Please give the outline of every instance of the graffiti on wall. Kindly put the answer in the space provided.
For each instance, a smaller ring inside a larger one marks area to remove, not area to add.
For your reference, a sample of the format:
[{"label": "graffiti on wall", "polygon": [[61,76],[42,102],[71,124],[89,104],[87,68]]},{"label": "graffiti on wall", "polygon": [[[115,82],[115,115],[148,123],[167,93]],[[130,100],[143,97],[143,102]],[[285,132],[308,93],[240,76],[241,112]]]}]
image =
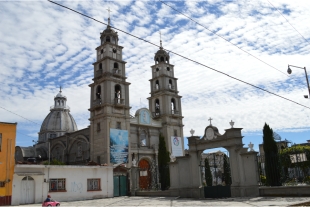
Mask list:
[{"label": "graffiti on wall", "polygon": [[73,192],[82,193],[83,188],[83,184],[81,182],[77,182],[73,181],[75,182],[71,182],[71,187],[70,191]]}]

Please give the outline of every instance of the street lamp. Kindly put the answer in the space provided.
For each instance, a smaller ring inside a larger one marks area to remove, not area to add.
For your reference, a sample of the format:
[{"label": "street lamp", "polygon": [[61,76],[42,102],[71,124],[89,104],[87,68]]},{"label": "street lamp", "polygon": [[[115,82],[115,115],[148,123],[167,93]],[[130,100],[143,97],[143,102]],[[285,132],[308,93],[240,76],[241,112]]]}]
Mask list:
[{"label": "street lamp", "polygon": [[290,67],[296,67],[294,68],[304,69],[305,70],[305,74],[307,82],[307,85],[309,96],[308,95],[304,95],[304,98],[309,98],[310,96],[310,88],[307,74],[306,67],[302,67],[304,68],[300,67],[291,65],[288,65],[288,70],[287,71],[289,75],[290,73],[291,75],[292,71]]}]

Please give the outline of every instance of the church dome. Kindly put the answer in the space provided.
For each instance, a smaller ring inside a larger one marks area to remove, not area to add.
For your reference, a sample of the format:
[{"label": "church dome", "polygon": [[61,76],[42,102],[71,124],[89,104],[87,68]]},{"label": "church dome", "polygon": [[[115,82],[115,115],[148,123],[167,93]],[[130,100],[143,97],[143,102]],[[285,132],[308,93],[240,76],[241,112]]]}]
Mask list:
[{"label": "church dome", "polygon": [[61,89],[54,99],[54,106],[50,106],[50,112],[46,117],[43,122],[39,133],[39,142],[45,142],[49,139],[47,138],[52,138],[57,137],[69,132],[73,132],[78,130],[76,123],[74,119],[70,113],[70,108],[66,104],[67,98],[63,95]]},{"label": "church dome", "polygon": [[154,59],[155,63],[159,63],[163,62],[165,63],[169,63],[170,56],[169,55],[163,48],[162,46],[162,42],[160,39],[160,48],[155,54]]},{"label": "church dome", "polygon": [[100,34],[101,43],[102,45],[107,42],[118,45],[118,35],[116,31],[111,28],[110,23],[110,17],[108,20],[108,25],[106,29]]}]

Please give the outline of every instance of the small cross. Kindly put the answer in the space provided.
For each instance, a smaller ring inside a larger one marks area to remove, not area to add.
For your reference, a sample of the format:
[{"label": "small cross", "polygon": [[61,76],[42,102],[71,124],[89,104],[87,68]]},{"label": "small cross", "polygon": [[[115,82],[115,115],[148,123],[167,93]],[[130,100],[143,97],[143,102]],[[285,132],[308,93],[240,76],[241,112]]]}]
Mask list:
[{"label": "small cross", "polygon": [[109,14],[108,23],[109,26],[110,24],[110,13],[111,11],[109,7],[108,8],[107,10]]},{"label": "small cross", "polygon": [[162,48],[162,44],[161,35],[161,31],[159,31],[160,37],[160,48]]},{"label": "small cross", "polygon": [[109,14],[109,19],[110,17],[110,13],[111,11],[109,7],[108,8],[107,10]]},{"label": "small cross", "polygon": [[61,91],[62,87],[60,85],[60,91],[58,92],[62,92],[62,89]]},{"label": "small cross", "polygon": [[210,125],[212,125],[211,122],[213,119],[210,117],[208,120],[210,121]]}]

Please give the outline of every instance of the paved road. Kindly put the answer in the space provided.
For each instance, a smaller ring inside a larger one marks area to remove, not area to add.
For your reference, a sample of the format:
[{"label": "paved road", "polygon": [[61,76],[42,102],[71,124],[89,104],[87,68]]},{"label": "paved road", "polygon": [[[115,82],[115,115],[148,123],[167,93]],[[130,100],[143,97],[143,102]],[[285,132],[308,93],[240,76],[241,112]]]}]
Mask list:
[{"label": "paved road", "polygon": [[[141,207],[146,206],[150,207],[151,206],[207,206],[287,206],[300,203],[310,202],[310,197],[283,197],[285,198],[277,197],[268,197],[246,198],[238,198],[216,199],[210,199],[198,200],[181,198],[163,197],[126,197],[120,197],[101,199],[90,200],[67,202],[61,202],[61,206],[137,206]],[[30,205],[22,205],[25,206],[41,206],[41,204],[32,204]]]}]

